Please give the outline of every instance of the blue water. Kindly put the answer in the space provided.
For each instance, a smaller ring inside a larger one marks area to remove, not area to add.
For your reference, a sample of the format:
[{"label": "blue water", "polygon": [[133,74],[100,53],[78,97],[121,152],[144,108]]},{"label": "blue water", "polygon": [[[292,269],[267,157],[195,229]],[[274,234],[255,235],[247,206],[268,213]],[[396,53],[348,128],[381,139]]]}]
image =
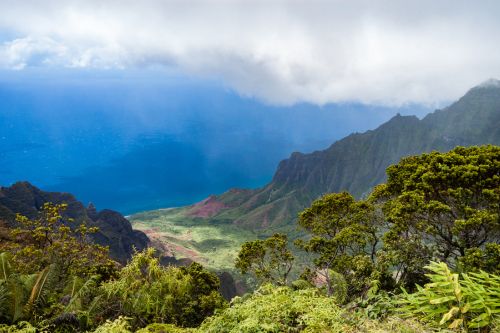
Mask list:
[{"label": "blue water", "polygon": [[110,208],[126,214],[144,210],[184,205],[203,199],[210,194],[219,193],[233,187],[255,188],[263,185],[271,179],[278,163],[294,151],[307,152],[327,147],[336,140],[350,133],[374,128],[397,113],[422,115],[429,111],[426,107],[410,106],[398,109],[351,104],[319,106],[304,104],[283,107],[266,105],[254,99],[242,97],[217,82],[189,78],[160,70],[114,71],[65,71],[59,73],[30,70],[19,72],[0,72],[0,184],[5,186],[20,180],[27,180],[45,190],[71,192],[84,203],[93,202],[99,209]]}]

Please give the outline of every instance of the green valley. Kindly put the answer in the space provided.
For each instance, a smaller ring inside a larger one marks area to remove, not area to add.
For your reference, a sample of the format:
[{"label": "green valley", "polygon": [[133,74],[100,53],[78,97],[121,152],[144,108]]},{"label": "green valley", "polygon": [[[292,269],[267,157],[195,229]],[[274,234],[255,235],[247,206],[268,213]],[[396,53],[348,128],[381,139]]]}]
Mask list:
[{"label": "green valley", "polygon": [[176,259],[188,259],[198,262],[211,269],[218,270],[234,270],[234,259],[243,242],[257,238],[257,234],[253,232],[228,223],[214,223],[198,217],[186,217],[188,208],[172,208],[135,214],[128,217],[135,229],[143,231],[158,248],[162,248],[167,255],[175,256]]}]

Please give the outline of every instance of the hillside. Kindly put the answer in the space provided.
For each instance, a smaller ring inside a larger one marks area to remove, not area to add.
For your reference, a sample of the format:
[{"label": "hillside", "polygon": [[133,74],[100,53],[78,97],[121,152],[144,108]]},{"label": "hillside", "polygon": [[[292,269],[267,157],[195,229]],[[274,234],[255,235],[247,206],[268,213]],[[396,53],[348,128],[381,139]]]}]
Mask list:
[{"label": "hillside", "polygon": [[109,247],[111,257],[119,262],[124,263],[130,258],[134,252],[134,247],[139,250],[146,248],[150,241],[146,235],[142,232],[137,230],[133,230],[130,222],[117,212],[110,210],[104,210],[97,212],[95,208],[91,203],[87,208],[71,194],[67,193],[51,192],[46,192],[39,189],[27,182],[18,182],[9,187],[0,187],[0,226],[12,226],[15,220],[16,212],[31,218],[35,218],[43,204],[47,202],[69,204],[64,217],[74,219],[76,223],[86,222],[90,226],[95,226],[99,228],[99,232],[92,236],[96,243]]},{"label": "hillside", "polygon": [[[293,223],[298,212],[309,205],[313,200],[325,193],[347,190],[359,198],[368,193],[373,186],[385,181],[385,169],[402,157],[434,150],[447,151],[458,145],[467,146],[481,144],[500,144],[500,81],[490,80],[470,90],[460,99],[446,108],[433,112],[421,120],[414,116],[405,116],[397,115],[374,130],[352,134],[336,142],[326,149],[308,154],[296,152],[280,163],[271,182],[264,187],[254,190],[233,189],[223,194],[211,197],[197,204],[175,210],[177,220],[181,215],[187,220],[195,218],[210,223],[231,223],[266,235],[276,229],[294,231]],[[157,211],[167,220],[172,211]],[[132,217],[132,222],[140,220],[142,225],[147,224],[147,219]]]}]

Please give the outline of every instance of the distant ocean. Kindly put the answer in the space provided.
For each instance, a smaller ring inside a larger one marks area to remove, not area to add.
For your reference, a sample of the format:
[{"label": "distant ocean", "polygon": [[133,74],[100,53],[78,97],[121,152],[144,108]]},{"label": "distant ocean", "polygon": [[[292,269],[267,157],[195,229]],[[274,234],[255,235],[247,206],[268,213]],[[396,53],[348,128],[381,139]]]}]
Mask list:
[{"label": "distant ocean", "polygon": [[98,209],[109,208],[128,214],[139,211],[190,204],[233,187],[256,188],[270,181],[279,161],[294,151],[308,152],[326,148],[336,140],[352,132],[374,128],[397,113],[424,115],[428,110],[422,107],[410,106],[397,109],[353,104],[318,106],[303,104],[291,106],[270,106],[249,98],[244,98],[214,82],[193,81],[180,77],[174,79],[158,74],[111,73],[99,76],[92,73],[63,74],[49,81],[43,73],[29,73],[0,75],[0,185],[6,186],[20,180],[26,180],[45,190],[71,192],[84,203],[94,202]]}]

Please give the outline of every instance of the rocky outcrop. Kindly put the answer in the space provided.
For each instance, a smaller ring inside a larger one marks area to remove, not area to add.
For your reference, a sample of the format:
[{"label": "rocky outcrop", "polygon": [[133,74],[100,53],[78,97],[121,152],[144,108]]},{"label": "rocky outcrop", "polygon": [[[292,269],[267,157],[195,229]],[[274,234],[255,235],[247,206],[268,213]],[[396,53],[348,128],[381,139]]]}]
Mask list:
[{"label": "rocky outcrop", "polygon": [[99,213],[91,203],[87,208],[72,195],[68,193],[52,192],[46,192],[39,189],[27,182],[19,182],[9,187],[0,187],[0,219],[5,226],[13,226],[15,221],[15,217],[17,213],[33,218],[37,216],[44,203],[49,202],[58,204],[62,203],[66,203],[68,207],[64,214],[63,219],[74,219],[74,225],[84,222],[91,226],[95,226],[99,228],[99,232],[93,235],[93,240],[97,243],[109,247],[111,257],[121,263],[126,263],[131,257],[134,252],[134,249],[141,250],[148,246],[149,242],[149,238],[141,231],[133,230],[130,222],[119,213],[111,210],[104,210]]}]

